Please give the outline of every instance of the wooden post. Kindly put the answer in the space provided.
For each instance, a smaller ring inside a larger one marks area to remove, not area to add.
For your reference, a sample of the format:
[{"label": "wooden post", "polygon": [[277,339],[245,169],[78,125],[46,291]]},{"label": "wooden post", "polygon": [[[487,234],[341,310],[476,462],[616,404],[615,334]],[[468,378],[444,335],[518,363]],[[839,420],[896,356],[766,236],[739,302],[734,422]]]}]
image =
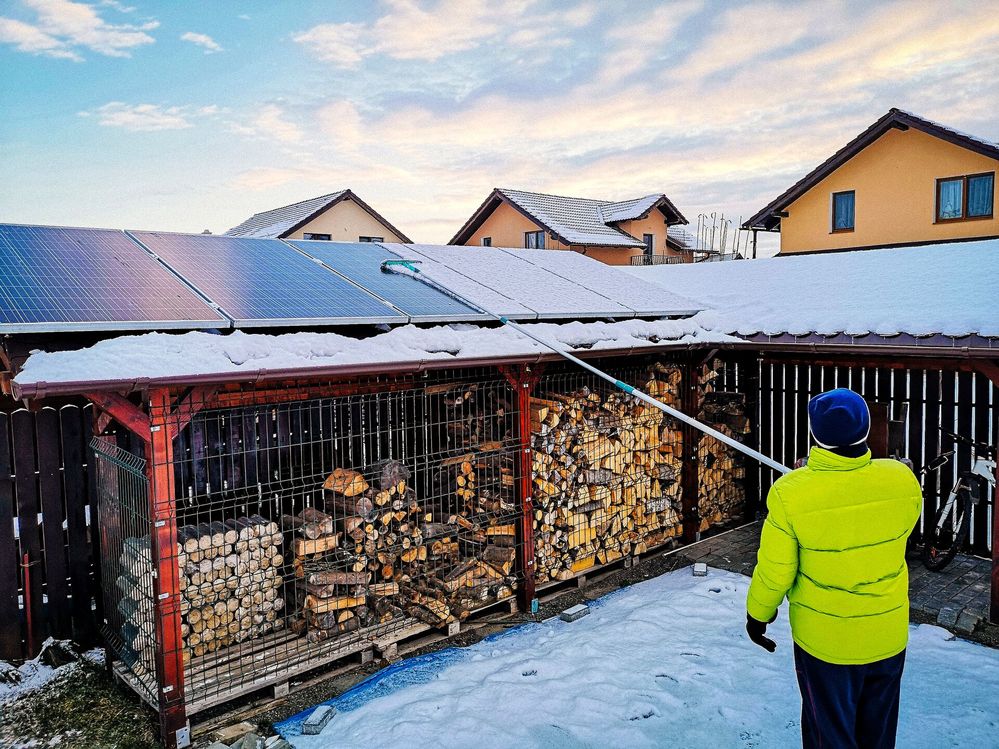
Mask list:
[{"label": "wooden post", "polygon": [[518,413],[518,460],[519,472],[518,483],[520,498],[518,565],[523,579],[519,588],[518,604],[524,612],[534,612],[536,589],[535,544],[533,530],[534,519],[530,405],[531,393],[540,378],[540,372],[533,372],[527,365],[520,367],[505,367],[500,369],[512,387],[516,390]]},{"label": "wooden post", "polygon": [[159,389],[150,393],[149,434],[147,472],[152,527],[151,538],[152,564],[156,574],[153,581],[155,636],[155,659],[157,672],[161,743],[168,749],[189,745],[189,738],[184,693],[184,673],[180,607],[181,602],[179,572],[176,556],[177,534],[173,455],[173,439],[175,432],[172,416],[172,403],[168,389]]},{"label": "wooden post", "polygon": [[[680,427],[683,438],[683,460],[681,470],[681,484],[682,530],[684,543],[691,543],[696,540],[700,525],[698,498],[698,443],[701,432],[693,427],[685,423]],[[696,415],[698,411],[698,391],[700,384],[700,369],[702,365],[702,358],[695,356],[686,358],[681,397],[681,410],[688,415]]]}]

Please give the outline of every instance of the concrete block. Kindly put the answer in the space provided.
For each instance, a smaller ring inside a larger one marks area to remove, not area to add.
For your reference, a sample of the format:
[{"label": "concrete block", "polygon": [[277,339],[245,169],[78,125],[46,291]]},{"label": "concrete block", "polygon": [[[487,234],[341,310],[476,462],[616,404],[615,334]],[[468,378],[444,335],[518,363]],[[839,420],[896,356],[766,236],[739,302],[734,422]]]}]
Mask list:
[{"label": "concrete block", "polygon": [[937,619],[937,623],[948,629],[954,628],[962,611],[962,607],[950,605],[946,605],[940,609]]},{"label": "concrete block", "polygon": [[707,576],[708,571],[706,563],[698,562],[693,565],[692,574],[695,576]]},{"label": "concrete block", "polygon": [[565,610],[559,614],[559,618],[563,621],[568,622],[573,622],[589,614],[590,612],[589,607],[584,604],[578,604]]},{"label": "concrete block", "polygon": [[963,633],[970,634],[973,632],[981,618],[976,612],[965,609],[958,618],[956,624],[956,629]]},{"label": "concrete block", "polygon": [[302,729],[303,734],[308,735],[319,735],[336,713],[335,708],[329,705],[321,705],[313,711],[303,724]]},{"label": "concrete block", "polygon": [[242,739],[231,745],[230,749],[263,749],[264,741],[260,736],[253,732],[250,732],[243,736]]}]

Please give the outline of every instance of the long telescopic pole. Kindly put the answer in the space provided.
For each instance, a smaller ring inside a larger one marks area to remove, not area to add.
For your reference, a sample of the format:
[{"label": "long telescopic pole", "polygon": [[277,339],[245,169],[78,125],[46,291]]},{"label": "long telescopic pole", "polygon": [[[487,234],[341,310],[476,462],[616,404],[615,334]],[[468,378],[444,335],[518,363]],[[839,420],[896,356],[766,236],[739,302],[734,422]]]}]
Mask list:
[{"label": "long telescopic pole", "polygon": [[780,473],[788,473],[792,470],[765,455],[743,444],[632,386],[617,379],[570,353],[557,343],[532,332],[522,325],[490,311],[438,283],[419,270],[415,265],[421,261],[401,260],[388,260],[383,262],[381,268],[384,272],[399,273],[399,268],[403,268],[424,283],[474,309],[480,313],[487,315],[613,385],[624,392],[630,394],[731,447],[753,458]]}]

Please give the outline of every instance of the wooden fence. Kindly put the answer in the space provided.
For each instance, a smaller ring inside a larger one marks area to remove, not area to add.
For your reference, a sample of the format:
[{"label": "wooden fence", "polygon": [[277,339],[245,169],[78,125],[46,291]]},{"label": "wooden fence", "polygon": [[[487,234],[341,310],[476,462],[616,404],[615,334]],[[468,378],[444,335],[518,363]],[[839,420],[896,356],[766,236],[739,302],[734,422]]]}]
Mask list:
[{"label": "wooden fence", "polygon": [[[904,419],[897,446],[912,462],[917,473],[940,452],[957,448],[956,459],[939,471],[927,475],[924,481],[924,512],[917,533],[926,517],[932,517],[954,483],[959,472],[971,468],[972,452],[969,446],[953,444],[941,430],[945,430],[996,445],[999,441],[999,391],[984,375],[968,372],[882,367],[875,368],[808,364],[765,359],[760,364],[758,429],[760,450],[788,466],[807,454],[809,439],[807,420],[807,403],[811,396],[836,387],[848,387],[862,394],[869,403],[880,404],[888,418]],[[992,503],[986,497],[974,508],[969,543],[971,553],[991,557]],[[775,477],[768,469],[760,472],[760,486],[764,495]]]},{"label": "wooden fence", "polygon": [[87,469],[89,439],[92,433],[92,408],[67,404],[59,409],[45,408],[35,412],[20,410],[0,414],[0,659],[15,659],[34,655],[46,637],[72,638],[86,646],[97,640],[94,607],[94,572],[90,528],[90,487]]}]

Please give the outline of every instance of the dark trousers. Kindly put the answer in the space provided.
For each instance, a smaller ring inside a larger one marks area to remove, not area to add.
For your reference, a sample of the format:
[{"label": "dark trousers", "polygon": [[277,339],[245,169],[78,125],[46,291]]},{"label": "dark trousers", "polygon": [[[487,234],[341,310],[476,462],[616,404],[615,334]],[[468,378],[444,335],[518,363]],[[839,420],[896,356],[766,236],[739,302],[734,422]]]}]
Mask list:
[{"label": "dark trousers", "polygon": [[794,653],[796,672],[802,699],[801,727],[803,747],[807,749],[892,749],[895,745],[899,706],[900,683],[904,665],[905,651],[893,657],[864,665],[840,665],[828,663],[809,654],[795,644]]}]

